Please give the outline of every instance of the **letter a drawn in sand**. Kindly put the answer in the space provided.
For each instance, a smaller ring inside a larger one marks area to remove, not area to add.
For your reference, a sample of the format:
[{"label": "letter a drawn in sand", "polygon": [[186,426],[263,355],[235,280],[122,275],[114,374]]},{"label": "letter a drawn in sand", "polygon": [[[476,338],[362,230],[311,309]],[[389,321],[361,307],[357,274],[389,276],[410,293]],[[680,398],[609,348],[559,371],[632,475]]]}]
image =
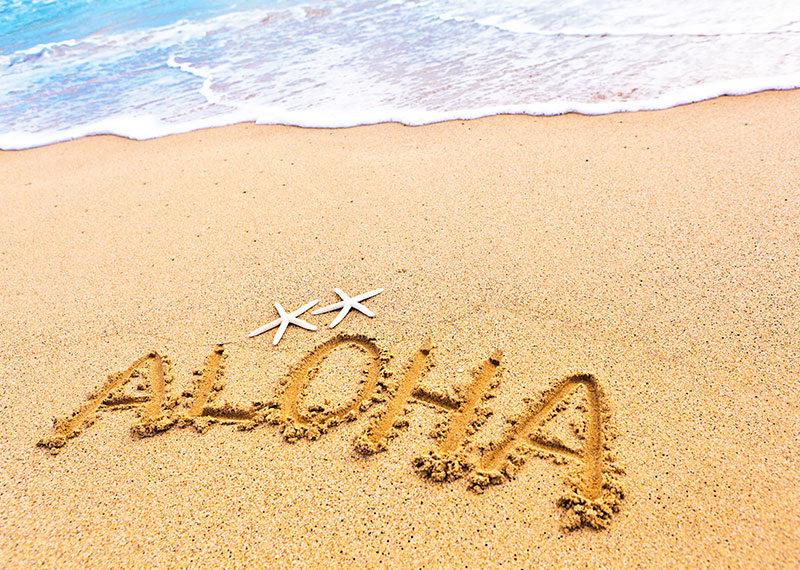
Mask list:
[{"label": "letter a drawn in sand", "polygon": [[[175,421],[170,412],[176,403],[166,397],[166,385],[171,382],[168,361],[157,353],[153,352],[135,361],[128,369],[123,372],[110,375],[104,385],[90,395],[88,401],[79,407],[71,416],[54,419],[54,433],[41,439],[36,445],[48,448],[53,452],[57,452],[69,439],[77,436],[85,429],[91,426],[104,411],[135,408],[139,415],[139,421],[132,426],[132,431],[140,436],[145,437],[170,428]],[[125,388],[133,380],[139,381],[133,392],[126,392]]]},{"label": "letter a drawn in sand", "polygon": [[[515,477],[525,460],[526,454],[531,453],[575,466],[568,478],[567,492],[557,501],[559,505],[567,510],[568,517],[564,524],[568,528],[576,528],[585,525],[597,528],[604,528],[618,508],[623,495],[618,479],[623,470],[615,465],[613,456],[608,446],[611,438],[608,422],[608,414],[598,382],[593,375],[583,374],[569,377],[555,386],[539,400],[532,403],[521,417],[511,420],[505,436],[486,451],[470,480],[471,488],[479,491],[491,484],[496,484]],[[545,438],[541,432],[542,426],[564,411],[569,398],[582,387],[585,391],[586,403],[579,406],[586,420],[576,431],[582,442],[582,450],[576,451],[568,447],[555,438]]]}]

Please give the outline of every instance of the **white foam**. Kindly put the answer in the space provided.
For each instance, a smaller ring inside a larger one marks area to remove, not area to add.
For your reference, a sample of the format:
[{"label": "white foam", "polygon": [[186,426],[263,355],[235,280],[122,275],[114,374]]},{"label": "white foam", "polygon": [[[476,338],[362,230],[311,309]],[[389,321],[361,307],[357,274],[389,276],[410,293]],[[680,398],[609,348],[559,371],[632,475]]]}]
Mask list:
[{"label": "white foam", "polygon": [[182,71],[203,79],[203,83],[199,90],[207,101],[212,104],[221,104],[221,99],[213,90],[211,86],[213,81],[213,76],[210,70],[198,68],[185,63],[178,63],[175,58],[177,56],[171,55],[166,62],[167,66],[180,69]]},{"label": "white foam", "polygon": [[565,2],[557,0],[541,0],[534,5],[525,1],[491,2],[480,0],[445,2],[448,10],[437,15],[440,19],[474,23],[516,33],[525,33],[549,36],[567,35],[584,36],[651,36],[759,34],[779,32],[800,31],[800,11],[795,0],[719,0],[712,3],[696,2],[688,3],[682,0],[661,0],[657,3],[645,3],[638,0],[617,0],[613,2]]},{"label": "white foam", "polygon": [[664,0],[648,11],[630,0],[612,2],[540,0],[534,9],[524,0],[507,0],[500,11],[496,2],[476,0],[430,0],[412,3],[390,0],[376,4],[362,0],[336,0],[322,4],[293,2],[148,29],[102,34],[39,45],[0,57],[0,149],[28,148],[95,134],[113,134],[138,140],[241,122],[335,128],[387,122],[415,125],[501,114],[555,115],[571,112],[594,114],[660,109],[724,95],[800,87],[800,12],[792,1],[772,0],[765,10],[757,0],[720,0],[723,8],[697,3],[679,11],[679,0]]},{"label": "white foam", "polygon": [[0,150],[22,150],[97,135],[114,135],[135,140],[145,140],[203,129],[248,122],[316,128],[343,128],[392,122],[415,126],[454,120],[469,120],[498,115],[517,115],[550,116],[572,113],[587,115],[601,115],[615,113],[660,110],[726,95],[744,95],[762,91],[800,88],[800,73],[777,78],[773,77],[725,82],[687,88],[654,99],[637,101],[592,103],[565,101],[464,109],[442,112],[419,110],[397,111],[354,111],[337,115],[318,110],[290,111],[281,108],[251,106],[206,118],[178,123],[167,122],[148,115],[118,115],[90,124],[59,131],[36,133],[12,132],[0,134]]}]

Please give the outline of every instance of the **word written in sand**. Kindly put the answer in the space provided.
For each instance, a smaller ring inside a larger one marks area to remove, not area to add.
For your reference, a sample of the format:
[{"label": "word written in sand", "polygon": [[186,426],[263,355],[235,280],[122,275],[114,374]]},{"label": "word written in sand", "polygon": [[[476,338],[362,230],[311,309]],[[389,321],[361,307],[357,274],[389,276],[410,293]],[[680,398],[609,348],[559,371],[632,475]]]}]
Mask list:
[{"label": "word written in sand", "polygon": [[[105,411],[134,408],[139,416],[131,431],[141,437],[151,436],[177,425],[204,432],[214,423],[231,424],[247,430],[263,424],[279,425],[287,442],[305,438],[315,440],[336,426],[353,420],[372,409],[366,429],[356,437],[355,448],[364,456],[383,452],[408,424],[411,406],[417,403],[433,407],[441,416],[432,434],[435,443],[413,460],[414,468],[421,476],[440,483],[465,477],[469,488],[477,492],[515,477],[528,455],[537,455],[569,466],[564,492],[557,504],[564,509],[566,528],[605,527],[619,507],[623,495],[619,482],[622,471],[616,464],[610,445],[613,439],[608,410],[599,382],[589,373],[564,378],[527,406],[526,412],[508,421],[504,434],[496,441],[481,448],[472,440],[492,412],[486,403],[496,395],[502,373],[502,351],[496,350],[472,372],[470,385],[456,394],[437,391],[425,385],[424,378],[433,365],[431,344],[427,340],[414,354],[398,374],[387,371],[390,358],[372,337],[342,334],[323,343],[306,355],[283,379],[275,399],[243,406],[220,402],[224,384],[225,349],[220,344],[206,359],[203,369],[195,373],[192,387],[177,397],[169,396],[168,386],[172,381],[169,359],[154,352],[138,359],[125,371],[113,374],[69,417],[55,418],[55,431],[37,444],[56,452],[93,423]],[[359,357],[359,382],[354,396],[335,407],[324,404],[300,405],[307,401],[310,386],[324,361],[335,351],[354,351]],[[563,413],[568,419],[570,438],[548,433],[546,425]]]}]

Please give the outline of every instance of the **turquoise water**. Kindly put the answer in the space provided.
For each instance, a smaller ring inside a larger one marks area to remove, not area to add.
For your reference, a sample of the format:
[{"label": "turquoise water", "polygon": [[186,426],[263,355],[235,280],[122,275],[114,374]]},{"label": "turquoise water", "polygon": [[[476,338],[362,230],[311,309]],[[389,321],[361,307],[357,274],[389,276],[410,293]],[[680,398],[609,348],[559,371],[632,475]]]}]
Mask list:
[{"label": "turquoise water", "polygon": [[139,139],[242,121],[332,127],[392,121],[415,124],[504,113],[554,114],[572,111],[590,114],[662,108],[721,95],[800,86],[800,2],[784,0],[720,0],[710,3],[664,0],[656,4],[639,0],[505,1],[458,0],[206,1],[181,2],[120,0],[0,1],[0,148],[25,148],[95,133],[112,133]]},{"label": "turquoise water", "polygon": [[[199,20],[228,12],[237,6],[245,6],[249,3],[234,2],[194,0],[189,2],[148,1],[136,0],[2,0],[0,4],[0,53],[7,54],[26,50],[42,44],[55,43],[100,33],[105,34],[166,26],[183,19]],[[259,6],[278,4],[277,2],[250,3]]]}]

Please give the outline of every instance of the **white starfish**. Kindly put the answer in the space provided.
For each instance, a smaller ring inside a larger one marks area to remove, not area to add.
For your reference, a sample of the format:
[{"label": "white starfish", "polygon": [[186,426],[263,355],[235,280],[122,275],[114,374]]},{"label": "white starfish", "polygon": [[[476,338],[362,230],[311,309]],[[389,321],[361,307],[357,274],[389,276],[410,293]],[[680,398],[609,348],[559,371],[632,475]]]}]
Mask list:
[{"label": "white starfish", "polygon": [[298,309],[288,314],[278,302],[275,302],[275,308],[281,317],[249,333],[248,337],[252,338],[261,334],[271,329],[280,326],[273,340],[273,345],[277,345],[289,324],[293,324],[302,328],[313,331],[318,328],[303,320],[296,318],[311,308],[318,303],[317,299],[304,305]]},{"label": "white starfish", "polygon": [[341,311],[330,325],[330,328],[333,328],[342,321],[342,320],[351,309],[355,309],[370,317],[374,317],[375,313],[360,303],[360,302],[375,296],[382,292],[383,288],[377,289],[351,298],[338,288],[333,288],[342,301],[333,304],[313,311],[312,314],[316,315],[341,309]]}]

